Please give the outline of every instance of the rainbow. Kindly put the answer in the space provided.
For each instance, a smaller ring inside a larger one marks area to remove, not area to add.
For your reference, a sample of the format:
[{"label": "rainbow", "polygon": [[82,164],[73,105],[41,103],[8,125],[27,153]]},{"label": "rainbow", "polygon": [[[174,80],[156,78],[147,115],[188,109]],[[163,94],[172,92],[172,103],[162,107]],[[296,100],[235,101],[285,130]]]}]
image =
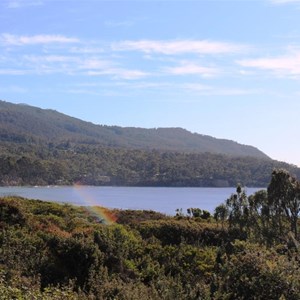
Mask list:
[{"label": "rainbow", "polygon": [[78,184],[74,184],[74,190],[77,195],[82,199],[85,204],[85,208],[94,216],[100,221],[105,224],[110,225],[116,222],[117,219],[115,215],[108,209],[104,207],[99,206],[97,201],[84,189],[82,185]]}]

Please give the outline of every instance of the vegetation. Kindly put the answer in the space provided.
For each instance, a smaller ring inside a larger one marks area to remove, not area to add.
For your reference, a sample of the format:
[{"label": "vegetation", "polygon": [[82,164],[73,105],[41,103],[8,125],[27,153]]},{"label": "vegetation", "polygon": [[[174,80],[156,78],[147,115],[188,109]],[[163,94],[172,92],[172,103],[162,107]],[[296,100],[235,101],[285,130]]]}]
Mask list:
[{"label": "vegetation", "polygon": [[[208,212],[199,208],[189,208],[185,213],[178,207],[174,217],[151,211],[111,210],[101,210],[115,216],[116,222],[107,226],[104,219],[88,208],[31,200],[15,197],[0,198],[0,299],[58,299],[133,299],[300,299],[300,248],[299,239],[300,189],[300,169],[294,166],[274,161],[255,148],[191,133],[179,128],[167,129],[144,129],[94,125],[56,112],[23,105],[14,105],[0,100],[0,185],[57,185],[77,183],[95,185],[173,186],[233,186],[240,182],[235,193],[215,209],[213,216]],[[250,196],[246,195],[245,185],[269,187]]]},{"label": "vegetation", "polygon": [[235,186],[239,182],[244,185],[265,187],[270,180],[270,174],[274,168],[283,168],[300,178],[300,169],[294,166],[272,160],[260,151],[253,147],[241,145],[234,142],[191,133],[180,128],[158,129],[124,128],[113,126],[101,126],[75,119],[51,110],[46,110],[25,105],[18,105],[0,101],[0,185],[71,185],[78,182],[88,185],[159,186],[207,186],[218,187]]},{"label": "vegetation", "polygon": [[268,159],[268,156],[259,150],[251,146],[242,145],[232,141],[220,139],[198,134],[194,134],[181,128],[160,128],[154,129],[132,128],[124,128],[116,126],[105,126],[97,125],[64,115],[53,110],[47,110],[21,104],[17,105],[8,102],[0,101],[0,140],[3,141],[21,143],[41,143],[50,142],[56,144],[63,143],[66,141],[77,144],[96,145],[106,147],[149,150],[156,149],[162,151],[170,151],[192,153],[203,153],[207,152],[226,155],[247,157],[248,156],[259,158]]},{"label": "vegetation", "polygon": [[67,142],[59,144],[48,143],[40,145],[32,144],[15,144],[4,142],[0,144],[0,185],[69,185],[79,182],[86,185],[161,186],[212,186],[219,187],[234,186],[238,183],[248,186],[267,186],[273,168],[285,168],[300,178],[300,169],[284,163],[250,157],[232,157],[208,153],[200,154],[188,153],[161,152],[156,150],[151,151],[100,147],[96,145],[81,145]]},{"label": "vegetation", "polygon": [[113,225],[105,225],[102,219],[85,208],[13,197],[0,198],[0,299],[7,299],[260,299],[300,299],[300,269],[299,224],[300,192],[298,180],[283,170],[273,170],[267,191],[263,190],[249,197],[241,186],[221,206],[217,207],[213,216],[204,210],[191,207],[186,213],[178,208],[176,217],[172,217],[151,211],[134,211],[112,210],[117,220]]}]

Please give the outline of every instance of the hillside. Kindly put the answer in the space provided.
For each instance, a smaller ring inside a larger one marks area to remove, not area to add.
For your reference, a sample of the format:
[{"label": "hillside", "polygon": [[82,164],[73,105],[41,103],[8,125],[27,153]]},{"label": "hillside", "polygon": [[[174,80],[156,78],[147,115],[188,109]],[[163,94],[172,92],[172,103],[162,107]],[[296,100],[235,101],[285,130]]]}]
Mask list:
[{"label": "hillside", "polygon": [[83,144],[97,144],[102,146],[111,147],[135,149],[171,151],[193,153],[205,153],[205,152],[235,156],[247,156],[268,159],[268,156],[256,148],[251,146],[242,145],[236,142],[228,140],[215,138],[210,136],[193,133],[181,128],[166,128],[148,129],[97,125],[68,116],[53,110],[43,109],[23,104],[13,104],[8,102],[0,101],[0,141],[16,142],[20,143],[37,142],[46,142],[59,143],[67,141]]},{"label": "hillside", "polygon": [[157,129],[125,128],[113,126],[100,126],[67,116],[52,110],[46,110],[22,104],[18,105],[0,101],[0,185],[70,185],[77,183],[88,185],[147,186],[223,187],[235,186],[239,183],[248,186],[265,187],[269,181],[271,172],[275,168],[283,168],[300,178],[300,169],[295,166],[273,160],[254,147],[241,145],[231,141],[191,133],[181,128],[161,128]]}]

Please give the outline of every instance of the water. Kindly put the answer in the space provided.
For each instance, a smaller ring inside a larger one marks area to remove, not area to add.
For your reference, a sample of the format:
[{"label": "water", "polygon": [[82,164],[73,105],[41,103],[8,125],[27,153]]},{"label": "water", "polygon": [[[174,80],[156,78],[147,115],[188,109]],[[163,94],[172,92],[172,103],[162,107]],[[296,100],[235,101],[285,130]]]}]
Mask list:
[{"label": "water", "polygon": [[[225,201],[233,193],[235,193],[235,188],[176,188],[154,187],[106,187],[84,186],[78,187],[65,186],[61,187],[0,187],[0,196],[20,196],[25,198],[67,203],[82,206],[94,206],[98,205],[110,208],[145,210],[152,210],[164,213],[170,215],[174,215],[176,210],[182,208],[185,214],[187,208],[199,208],[207,210],[212,213],[215,207]],[[262,188],[246,188],[247,196]]]}]

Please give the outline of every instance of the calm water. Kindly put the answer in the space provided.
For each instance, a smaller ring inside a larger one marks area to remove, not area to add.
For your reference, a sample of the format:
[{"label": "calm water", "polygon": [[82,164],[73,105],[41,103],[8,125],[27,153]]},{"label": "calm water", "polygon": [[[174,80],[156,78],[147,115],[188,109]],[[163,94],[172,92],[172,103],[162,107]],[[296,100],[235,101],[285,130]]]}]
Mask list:
[{"label": "calm water", "polygon": [[[103,187],[85,186],[83,187],[0,187],[0,196],[19,196],[32,199],[36,199],[73,204],[83,206],[93,206],[97,205],[111,208],[152,210],[157,211],[171,215],[174,215],[177,208],[182,208],[184,213],[186,213],[186,209],[191,207],[204,209],[213,212],[215,207],[227,199],[231,194],[235,192],[235,188],[171,188],[149,187]],[[247,188],[248,196],[261,188]]]}]

